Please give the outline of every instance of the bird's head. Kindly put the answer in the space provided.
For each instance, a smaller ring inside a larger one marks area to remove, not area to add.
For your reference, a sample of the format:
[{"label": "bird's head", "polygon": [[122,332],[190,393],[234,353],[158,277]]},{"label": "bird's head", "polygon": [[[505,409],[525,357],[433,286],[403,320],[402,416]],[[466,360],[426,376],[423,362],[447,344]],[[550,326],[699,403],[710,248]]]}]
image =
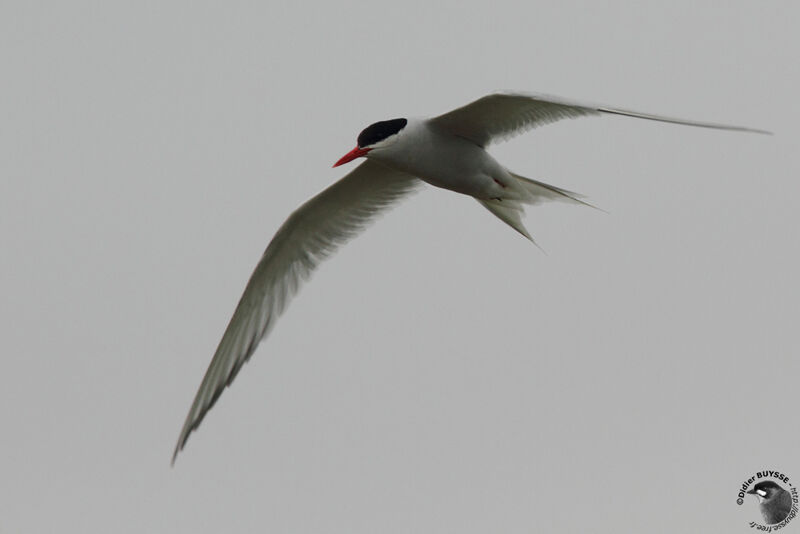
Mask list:
[{"label": "bird's head", "polygon": [[770,500],[783,491],[783,488],[774,481],[769,480],[767,481],[759,482],[750,490],[746,493],[756,495],[760,502],[762,502]]},{"label": "bird's head", "polygon": [[377,122],[364,129],[359,135],[357,139],[357,146],[336,162],[332,167],[336,167],[359,157],[365,157],[370,152],[374,150],[379,151],[392,145],[398,140],[400,132],[407,126],[408,120],[404,118],[399,118]]}]

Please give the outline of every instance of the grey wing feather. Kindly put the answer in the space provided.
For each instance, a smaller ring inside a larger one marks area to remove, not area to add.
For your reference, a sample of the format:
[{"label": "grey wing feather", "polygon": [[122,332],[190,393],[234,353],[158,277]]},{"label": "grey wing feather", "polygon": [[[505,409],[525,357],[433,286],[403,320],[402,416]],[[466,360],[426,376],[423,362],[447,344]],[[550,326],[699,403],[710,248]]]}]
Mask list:
[{"label": "grey wing feather", "polygon": [[769,134],[767,131],[743,127],[681,119],[579,102],[554,96],[504,93],[496,93],[481,98],[471,103],[431,119],[432,124],[454,134],[470,140],[481,146],[504,140],[534,128],[564,119],[605,114],[613,114],[664,122],[699,127]]},{"label": "grey wing feather", "polygon": [[179,436],[172,462],[183,448],[191,432],[197,428],[226,386],[230,385],[243,364],[250,358],[260,341],[269,331],[303,281],[307,280],[317,265],[367,226],[380,213],[411,191],[421,182],[414,177],[367,160],[343,178],[305,203],[288,218],[275,235],[262,256],[249,281],[215,353],[196,395]]}]

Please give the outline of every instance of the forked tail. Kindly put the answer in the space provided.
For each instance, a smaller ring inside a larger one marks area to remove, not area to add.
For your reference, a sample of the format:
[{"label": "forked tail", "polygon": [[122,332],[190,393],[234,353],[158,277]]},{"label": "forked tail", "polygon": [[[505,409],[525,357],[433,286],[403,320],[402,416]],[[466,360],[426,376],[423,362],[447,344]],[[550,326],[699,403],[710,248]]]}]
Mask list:
[{"label": "forked tail", "polygon": [[583,200],[583,195],[567,190],[515,174],[509,171],[510,175],[518,180],[531,196],[530,200],[524,203],[534,205],[548,201],[558,201],[581,204],[589,207],[596,208]]},{"label": "forked tail", "polygon": [[579,194],[515,174],[508,172],[529,195],[523,201],[504,199],[476,199],[486,208],[504,222],[531,241],[536,244],[522,222],[522,216],[524,212],[524,205],[534,205],[549,201],[561,201],[595,207],[582,200]]},{"label": "forked tail", "polygon": [[531,241],[535,243],[532,237],[528,232],[521,219],[521,216],[524,212],[524,207],[522,203],[512,200],[491,199],[489,200],[477,199],[480,203],[496,216],[511,227]]}]

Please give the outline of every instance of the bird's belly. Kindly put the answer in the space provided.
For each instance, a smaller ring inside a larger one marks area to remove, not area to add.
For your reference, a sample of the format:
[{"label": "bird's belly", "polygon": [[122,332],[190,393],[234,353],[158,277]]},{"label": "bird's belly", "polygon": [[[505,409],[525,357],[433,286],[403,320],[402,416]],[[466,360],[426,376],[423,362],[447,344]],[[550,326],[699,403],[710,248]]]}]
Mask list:
[{"label": "bird's belly", "polygon": [[478,198],[492,198],[492,191],[497,185],[491,178],[483,174],[478,174],[468,172],[458,173],[443,173],[434,171],[432,172],[420,172],[416,173],[417,177],[430,184],[437,187],[472,196]]},{"label": "bird's belly", "polygon": [[437,143],[428,147],[421,147],[407,155],[402,162],[403,170],[434,186],[469,195],[478,198],[494,198],[502,188],[494,178],[505,172],[499,164],[480,147],[465,142],[444,144]]}]

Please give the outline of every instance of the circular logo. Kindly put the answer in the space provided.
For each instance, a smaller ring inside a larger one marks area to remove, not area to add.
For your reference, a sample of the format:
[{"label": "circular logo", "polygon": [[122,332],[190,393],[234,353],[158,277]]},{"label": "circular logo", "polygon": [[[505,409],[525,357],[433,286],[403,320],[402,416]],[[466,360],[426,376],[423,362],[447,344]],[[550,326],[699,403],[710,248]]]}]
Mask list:
[{"label": "circular logo", "polygon": [[791,484],[790,479],[786,474],[773,470],[766,470],[757,472],[742,482],[736,501],[737,505],[741,505],[752,500],[757,506],[762,519],[758,521],[749,522],[750,527],[762,531],[771,532],[782,528],[798,515],[799,507],[798,489]]}]

